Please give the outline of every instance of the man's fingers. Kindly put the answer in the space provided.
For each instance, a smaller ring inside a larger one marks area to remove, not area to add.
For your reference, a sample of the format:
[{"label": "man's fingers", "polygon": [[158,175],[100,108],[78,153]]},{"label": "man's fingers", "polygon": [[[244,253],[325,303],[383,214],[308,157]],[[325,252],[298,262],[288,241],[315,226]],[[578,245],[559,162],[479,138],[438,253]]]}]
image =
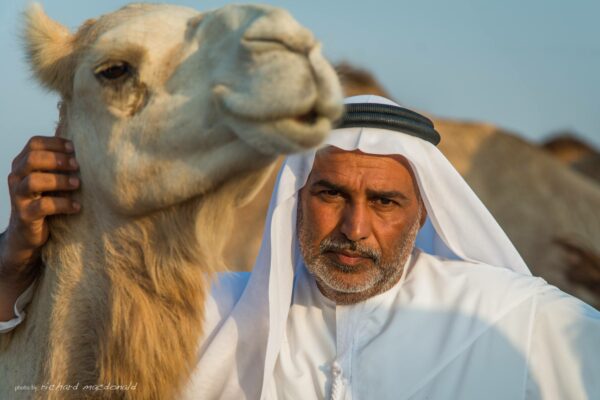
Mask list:
[{"label": "man's fingers", "polygon": [[13,168],[12,172],[18,176],[24,177],[35,171],[76,171],[78,168],[78,164],[73,154],[69,154],[43,150],[37,150],[22,154],[15,159],[13,163]]},{"label": "man's fingers", "polygon": [[56,174],[50,173],[34,172],[22,179],[16,191],[18,195],[26,197],[34,197],[34,195],[44,192],[73,191],[78,188],[80,183],[79,178],[74,175]]},{"label": "man's fingers", "polygon": [[73,153],[74,150],[72,142],[67,139],[55,136],[51,137],[39,136],[31,137],[23,150],[23,153],[34,151],[45,151],[58,152]]},{"label": "man's fingers", "polygon": [[71,214],[79,212],[81,206],[76,202],[67,197],[62,197],[44,196],[40,198],[29,202],[27,209],[23,211],[22,219],[26,221],[35,221],[51,215],[62,214]]}]

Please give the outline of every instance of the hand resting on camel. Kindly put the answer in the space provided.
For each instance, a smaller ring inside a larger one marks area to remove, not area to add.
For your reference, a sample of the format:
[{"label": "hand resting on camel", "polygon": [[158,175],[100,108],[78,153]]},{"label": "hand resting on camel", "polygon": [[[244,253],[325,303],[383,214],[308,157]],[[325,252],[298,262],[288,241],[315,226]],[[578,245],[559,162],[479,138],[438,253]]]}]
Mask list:
[{"label": "hand resting on camel", "polygon": [[11,214],[8,228],[0,237],[0,321],[7,321],[14,317],[14,305],[16,300],[34,280],[41,266],[40,251],[48,239],[48,228],[46,218],[52,215],[77,213],[81,206],[70,198],[70,193],[79,188],[80,182],[77,175],[78,167],[74,152],[73,144],[68,140],[58,137],[48,137],[36,136],[31,138],[17,157],[13,160],[12,169],[8,177],[8,182],[11,204]]}]

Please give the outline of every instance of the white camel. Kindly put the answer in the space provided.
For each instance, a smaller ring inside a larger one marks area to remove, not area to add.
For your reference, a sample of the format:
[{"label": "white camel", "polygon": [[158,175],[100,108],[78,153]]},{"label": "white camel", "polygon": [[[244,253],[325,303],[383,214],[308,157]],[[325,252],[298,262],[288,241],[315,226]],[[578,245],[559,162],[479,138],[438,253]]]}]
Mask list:
[{"label": "white camel", "polygon": [[[78,196],[83,209],[79,215],[50,220],[51,239],[43,251],[45,266],[25,323],[0,340],[0,398],[107,398],[170,399],[176,397],[194,365],[203,327],[203,308],[211,273],[221,266],[218,256],[228,235],[232,209],[249,198],[267,175],[277,155],[304,150],[320,143],[341,111],[341,91],[335,73],[322,56],[313,35],[282,10],[264,6],[230,6],[203,14],[188,8],[165,5],[137,4],[86,22],[75,34],[47,17],[37,4],[27,11],[26,42],[31,65],[40,82],[62,96],[59,134],[74,141],[83,184]],[[130,391],[82,391],[86,385],[107,384],[136,386]],[[43,390],[42,384],[78,385],[79,390]],[[15,385],[38,384],[38,392],[15,391]]]}]

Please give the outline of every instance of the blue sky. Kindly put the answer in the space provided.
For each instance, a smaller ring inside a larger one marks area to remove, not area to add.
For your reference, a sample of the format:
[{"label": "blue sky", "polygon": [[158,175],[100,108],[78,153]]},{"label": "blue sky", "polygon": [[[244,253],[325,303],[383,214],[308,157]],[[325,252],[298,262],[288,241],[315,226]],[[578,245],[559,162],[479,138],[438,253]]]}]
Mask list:
[{"label": "blue sky", "polygon": [[[485,121],[497,124],[532,140],[538,140],[553,132],[566,129],[578,132],[591,143],[600,147],[600,108],[598,104],[600,89],[600,28],[597,18],[600,13],[600,1],[594,0],[479,0],[364,1],[320,0],[290,1],[263,1],[288,9],[303,24],[312,30],[323,43],[325,54],[334,62],[346,60],[373,71],[396,99],[406,105],[435,115]],[[9,174],[11,161],[32,134],[52,134],[57,116],[57,97],[40,89],[30,76],[18,39],[20,14],[29,2],[23,0],[1,0],[0,5],[0,51],[4,56],[0,68],[0,174],[3,178]],[[48,15],[75,30],[85,19],[112,11],[128,2],[118,0],[87,1],[47,0],[42,2]],[[0,182],[0,229],[7,225],[10,208],[6,182]],[[180,0],[171,2],[205,10],[221,6],[229,2]]]}]

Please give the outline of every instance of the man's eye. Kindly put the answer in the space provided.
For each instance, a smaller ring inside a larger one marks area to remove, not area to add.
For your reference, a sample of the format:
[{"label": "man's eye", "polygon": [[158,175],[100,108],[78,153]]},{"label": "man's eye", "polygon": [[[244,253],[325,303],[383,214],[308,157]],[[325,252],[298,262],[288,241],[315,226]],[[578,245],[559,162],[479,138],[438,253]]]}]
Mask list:
[{"label": "man's eye", "polygon": [[106,67],[100,68],[96,73],[96,75],[101,77],[107,80],[116,80],[130,74],[131,68],[129,64],[124,62],[120,62],[118,63],[112,64]]},{"label": "man's eye", "polygon": [[394,204],[394,201],[388,198],[382,197],[378,198],[376,200],[377,203],[384,206],[388,206]]},{"label": "man's eye", "polygon": [[322,190],[317,192],[316,194],[322,199],[326,201],[332,201],[338,199],[341,195],[341,193],[337,190],[331,189],[327,189],[329,190]]}]

